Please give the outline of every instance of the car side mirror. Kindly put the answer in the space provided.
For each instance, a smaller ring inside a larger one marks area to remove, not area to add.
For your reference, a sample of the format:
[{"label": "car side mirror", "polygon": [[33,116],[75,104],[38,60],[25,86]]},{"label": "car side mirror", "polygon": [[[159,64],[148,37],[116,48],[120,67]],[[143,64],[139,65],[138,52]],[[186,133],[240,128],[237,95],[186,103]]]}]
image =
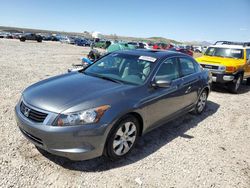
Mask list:
[{"label": "car side mirror", "polygon": [[152,85],[153,87],[166,88],[170,87],[172,82],[169,80],[156,80]]}]

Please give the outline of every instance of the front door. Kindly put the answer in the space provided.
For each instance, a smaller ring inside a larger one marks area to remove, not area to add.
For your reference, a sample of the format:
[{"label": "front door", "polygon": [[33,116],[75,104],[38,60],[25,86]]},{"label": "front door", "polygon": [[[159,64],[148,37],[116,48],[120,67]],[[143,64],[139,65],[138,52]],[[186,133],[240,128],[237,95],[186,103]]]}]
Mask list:
[{"label": "front door", "polygon": [[153,79],[155,83],[158,80],[167,80],[171,81],[171,83],[169,87],[165,88],[160,88],[158,87],[149,89],[149,96],[147,100],[147,108],[149,124],[153,125],[152,126],[160,124],[170,116],[176,112],[183,108],[183,94],[180,90],[180,86],[181,82],[179,67],[177,60],[177,58],[170,58],[163,62],[156,73]]}]

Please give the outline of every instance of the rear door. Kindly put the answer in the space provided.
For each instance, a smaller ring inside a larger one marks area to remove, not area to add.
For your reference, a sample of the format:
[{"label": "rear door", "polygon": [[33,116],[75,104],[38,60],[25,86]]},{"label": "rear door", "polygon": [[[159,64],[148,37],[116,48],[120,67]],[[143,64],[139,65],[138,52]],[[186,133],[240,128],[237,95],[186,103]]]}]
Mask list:
[{"label": "rear door", "polygon": [[181,92],[183,93],[183,107],[187,107],[195,103],[198,97],[198,92],[200,88],[201,83],[200,80],[200,73],[197,69],[195,61],[191,58],[187,57],[179,57],[178,59],[179,63],[182,82],[179,87],[180,87]]}]

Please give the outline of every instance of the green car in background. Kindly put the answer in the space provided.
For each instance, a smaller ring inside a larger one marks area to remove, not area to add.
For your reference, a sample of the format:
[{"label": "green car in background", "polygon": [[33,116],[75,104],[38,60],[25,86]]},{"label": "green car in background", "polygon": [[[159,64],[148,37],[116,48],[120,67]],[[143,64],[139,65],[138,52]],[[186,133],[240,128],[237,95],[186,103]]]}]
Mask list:
[{"label": "green car in background", "polygon": [[129,44],[124,42],[120,42],[118,43],[114,43],[110,45],[109,46],[107,49],[107,51],[108,53],[116,51],[125,50],[130,50],[135,49],[135,46]]},{"label": "green car in background", "polygon": [[[131,45],[125,42],[119,42],[111,43],[110,41],[106,41],[105,44],[104,50],[105,49],[107,50],[104,53],[99,51],[96,49],[92,49],[89,53],[87,57],[89,60],[93,62],[98,59],[102,56],[107,53],[115,52],[116,51],[127,50],[131,50],[135,49],[135,46],[133,45]],[[93,45],[95,46],[100,44],[100,42],[98,42]],[[82,60],[84,60],[83,58]]]}]

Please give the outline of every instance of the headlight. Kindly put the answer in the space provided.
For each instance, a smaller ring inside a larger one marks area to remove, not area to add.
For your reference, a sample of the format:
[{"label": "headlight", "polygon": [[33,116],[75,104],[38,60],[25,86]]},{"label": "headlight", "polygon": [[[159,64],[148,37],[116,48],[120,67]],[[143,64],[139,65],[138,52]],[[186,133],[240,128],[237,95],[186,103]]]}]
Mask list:
[{"label": "headlight", "polygon": [[87,124],[94,123],[98,122],[108,108],[110,108],[110,106],[109,105],[106,105],[86,110],[73,113],[65,114],[60,114],[58,119],[57,120],[56,125],[59,126],[65,126],[82,125]]},{"label": "headlight", "polygon": [[225,71],[226,69],[226,67],[224,66],[219,66],[219,70],[221,71]]}]

